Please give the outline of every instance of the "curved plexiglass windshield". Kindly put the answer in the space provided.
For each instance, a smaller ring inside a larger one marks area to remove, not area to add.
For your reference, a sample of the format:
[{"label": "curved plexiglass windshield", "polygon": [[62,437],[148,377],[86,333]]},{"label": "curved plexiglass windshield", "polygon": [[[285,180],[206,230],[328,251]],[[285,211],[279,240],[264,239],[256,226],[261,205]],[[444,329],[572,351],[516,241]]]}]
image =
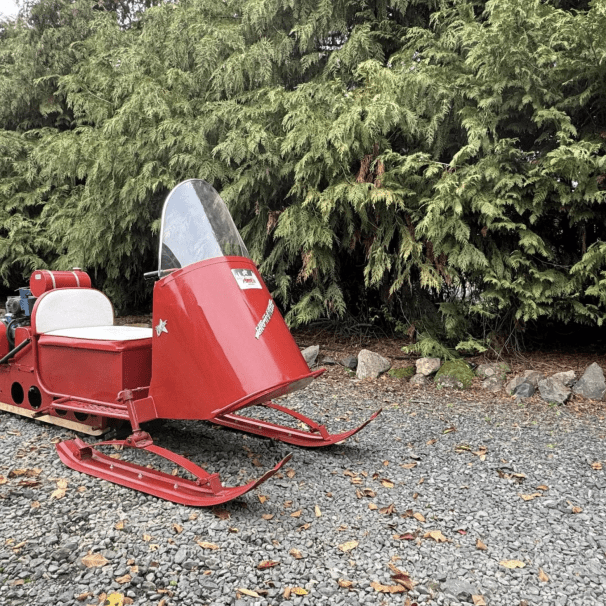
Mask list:
[{"label": "curved plexiglass windshield", "polygon": [[164,205],[161,230],[159,272],[178,269],[199,261],[220,256],[237,256],[250,257],[226,206],[214,187],[202,180],[188,180],[175,187],[168,196]]}]

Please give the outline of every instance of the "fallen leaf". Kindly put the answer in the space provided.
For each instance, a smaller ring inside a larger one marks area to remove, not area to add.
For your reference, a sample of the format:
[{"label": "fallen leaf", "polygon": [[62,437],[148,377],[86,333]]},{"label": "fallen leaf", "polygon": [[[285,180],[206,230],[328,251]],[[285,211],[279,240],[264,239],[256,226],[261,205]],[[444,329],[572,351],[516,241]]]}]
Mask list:
[{"label": "fallen leaf", "polygon": [[258,458],[256,457],[255,456],[252,460],[252,464],[257,467],[261,467],[262,465],[262,464]]},{"label": "fallen leaf", "polygon": [[229,527],[227,531],[234,534],[239,532],[239,529],[235,527]]},{"label": "fallen leaf", "polygon": [[108,595],[104,603],[104,606],[123,606],[124,602],[124,596],[119,593],[113,593]]},{"label": "fallen leaf", "polygon": [[302,559],[303,557],[302,553],[297,549],[296,548],[292,548],[289,552],[290,556],[291,555],[297,559]]},{"label": "fallen leaf", "polygon": [[339,549],[344,552],[348,552],[356,548],[359,544],[359,542],[355,540],[353,540],[342,544],[338,546]]},{"label": "fallen leaf", "polygon": [[341,579],[339,579],[338,582],[339,587],[344,588],[349,588],[353,586],[353,581]]},{"label": "fallen leaf", "polygon": [[266,502],[268,497],[265,495],[260,494],[258,495],[257,495],[260,502],[262,504]]},{"label": "fallen leaf", "polygon": [[392,575],[392,579],[398,584],[405,588],[406,590],[411,591],[414,587],[415,584],[410,578],[407,574],[401,571],[399,571]]},{"label": "fallen leaf", "polygon": [[417,492],[413,493],[413,499],[417,500],[416,499],[418,498],[419,494],[420,493],[415,493]]},{"label": "fallen leaf", "polygon": [[177,534],[179,534],[183,532],[183,527],[180,525],[176,523],[173,523],[172,526],[173,531]]},{"label": "fallen leaf", "polygon": [[58,488],[51,493],[50,499],[60,499],[64,497],[66,493],[65,489]]},{"label": "fallen leaf", "polygon": [[82,493],[86,491],[86,487],[85,486],[81,486],[77,488],[77,492]]},{"label": "fallen leaf", "polygon": [[294,502],[289,500],[290,501],[285,501],[284,505],[282,506],[285,508],[290,508]]},{"label": "fallen leaf", "polygon": [[145,542],[149,542],[152,538],[152,536],[144,533],[142,537]]},{"label": "fallen leaf", "polygon": [[219,550],[220,548],[218,545],[210,542],[202,541],[196,541],[196,542],[200,547],[204,549],[215,550]]},{"label": "fallen leaf", "polygon": [[442,542],[447,542],[448,540],[439,530],[436,530],[432,531],[426,532],[423,538],[430,538],[434,540],[439,543]]},{"label": "fallen leaf", "polygon": [[418,484],[420,485],[424,483],[425,478],[423,477],[419,479]]},{"label": "fallen leaf", "polygon": [[545,491],[549,490],[548,486],[544,485],[539,485],[541,486],[537,486],[537,490]]},{"label": "fallen leaf", "polygon": [[358,477],[355,477],[351,479],[351,483],[355,485],[361,485],[364,483],[362,479]]},{"label": "fallen leaf", "polygon": [[82,558],[82,562],[87,568],[100,567],[104,566],[110,562],[100,553],[96,553],[94,554],[88,554]]},{"label": "fallen leaf", "polygon": [[384,487],[388,488],[392,488],[394,487],[394,483],[391,481],[385,478],[384,478],[380,480],[380,482]]},{"label": "fallen leaf", "polygon": [[289,515],[292,517],[297,518],[301,516],[302,510],[298,510]]},{"label": "fallen leaf", "polygon": [[116,578],[115,580],[117,583],[122,584],[129,583],[132,579],[131,575],[129,574],[124,574],[126,575]]},{"label": "fallen leaf", "polygon": [[199,515],[199,514],[194,512],[190,514],[188,518],[191,521],[193,521],[197,519]]},{"label": "fallen leaf", "polygon": [[474,606],[486,606],[486,603],[482,595],[472,595],[472,598]]},{"label": "fallen leaf", "polygon": [[602,470],[602,463],[598,461],[591,464],[592,468],[595,470]]},{"label": "fallen leaf", "polygon": [[9,481],[8,480],[4,475],[0,475],[0,485],[5,484]]},{"label": "fallen leaf", "polygon": [[117,530],[123,530],[125,526],[125,520],[121,520],[117,522],[114,527]]},{"label": "fallen leaf", "polygon": [[303,596],[308,594],[308,591],[303,588],[299,587],[294,587],[292,588],[291,589],[291,593],[295,593],[294,594],[299,596]]},{"label": "fallen leaf", "polygon": [[237,591],[241,593],[250,597],[261,597],[257,592],[250,590],[242,588],[237,588]]},{"label": "fallen leaf", "polygon": [[414,513],[413,516],[416,519],[420,522],[424,523],[426,520],[422,514],[420,513]]},{"label": "fallen leaf", "polygon": [[274,516],[274,514],[263,514],[262,517],[265,520],[271,520]]},{"label": "fallen leaf", "polygon": [[384,460],[383,463],[384,466],[389,466],[389,462],[388,460]]},{"label": "fallen leaf", "polygon": [[121,455],[118,453],[114,453],[109,455],[110,458],[118,460],[121,459]]},{"label": "fallen leaf", "polygon": [[171,475],[173,476],[177,476],[179,471],[179,468],[175,468],[171,471]]},{"label": "fallen leaf", "polygon": [[280,563],[279,561],[269,560],[263,560],[257,565],[257,569],[261,570],[271,568],[279,565]]},{"label": "fallen leaf", "polygon": [[524,501],[528,501],[532,500],[537,497],[542,496],[542,493],[534,493],[532,494],[519,494],[519,495]]},{"label": "fallen leaf", "polygon": [[582,508],[578,506],[573,506],[572,509],[572,513],[575,514],[582,513]]},{"label": "fallen leaf", "polygon": [[26,582],[22,579],[17,579],[19,580],[12,581],[10,584],[13,586],[17,586],[22,585]]},{"label": "fallen leaf", "polygon": [[322,514],[320,509],[317,504],[316,506],[315,504],[315,516],[318,518],[322,516]]},{"label": "fallen leaf", "polygon": [[389,506],[379,509],[379,513],[383,515],[391,515],[396,512],[395,511],[395,506],[392,502]]},{"label": "fallen leaf", "polygon": [[518,560],[504,560],[500,562],[500,565],[510,569],[521,568],[525,567],[524,563]]},{"label": "fallen leaf", "polygon": [[461,453],[471,451],[471,447],[469,445],[465,444],[458,444],[460,445],[456,445],[454,449],[456,453],[460,454]]},{"label": "fallen leaf", "polygon": [[477,539],[476,544],[476,548],[480,550],[487,550],[487,546],[479,539]]},{"label": "fallen leaf", "polygon": [[457,431],[456,430],[455,426],[447,428],[443,431],[443,434],[446,434]]},{"label": "fallen leaf", "polygon": [[31,507],[34,508],[39,508],[40,506],[40,502],[38,501],[34,501],[31,503]]},{"label": "fallen leaf", "polygon": [[79,595],[75,598],[79,601],[83,601],[89,597],[93,596],[93,593],[91,592],[87,592]]},{"label": "fallen leaf", "polygon": [[407,591],[407,589],[401,585],[397,584],[392,586],[383,585],[377,582],[372,582],[371,587],[376,591],[382,593],[403,593]]},{"label": "fallen leaf", "polygon": [[377,510],[378,508],[378,506],[376,504],[372,503],[371,502],[368,506],[370,510]]},{"label": "fallen leaf", "polygon": [[309,522],[298,527],[299,532],[300,531],[309,529],[311,525]]},{"label": "fallen leaf", "polygon": [[428,441],[427,440],[426,445],[428,445],[430,446],[436,443],[437,441],[437,439],[432,439]]},{"label": "fallen leaf", "polygon": [[136,565],[130,565],[130,572],[134,574],[137,574],[139,571],[139,567]]},{"label": "fallen leaf", "polygon": [[376,494],[372,489],[368,488],[364,488],[363,490],[362,488],[362,494],[366,497],[372,498],[376,496]]},{"label": "fallen leaf", "polygon": [[291,479],[296,475],[296,471],[293,469],[288,469],[286,472],[287,477]]},{"label": "fallen leaf", "polygon": [[417,462],[413,463],[402,464],[399,466],[405,469],[411,469],[417,466]]},{"label": "fallen leaf", "polygon": [[226,510],[222,508],[216,507],[212,508],[212,513],[217,517],[222,520],[229,520],[231,516],[230,517],[230,513]]},{"label": "fallen leaf", "polygon": [[549,580],[549,578],[543,570],[542,568],[539,568],[539,572],[538,577],[539,581],[544,582],[548,582]]},{"label": "fallen leaf", "polygon": [[291,591],[290,587],[287,586],[284,591],[283,593],[283,597],[286,599],[288,599],[290,596]]},{"label": "fallen leaf", "polygon": [[393,535],[393,539],[398,540],[407,540],[411,541],[416,539],[415,535],[410,533],[407,533],[403,534],[399,534]]}]

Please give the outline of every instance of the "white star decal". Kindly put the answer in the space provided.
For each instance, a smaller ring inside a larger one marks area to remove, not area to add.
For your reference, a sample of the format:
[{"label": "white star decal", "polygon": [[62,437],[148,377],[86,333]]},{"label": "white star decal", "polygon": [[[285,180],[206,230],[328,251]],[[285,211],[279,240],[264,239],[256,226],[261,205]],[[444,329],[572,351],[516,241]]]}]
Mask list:
[{"label": "white star decal", "polygon": [[168,331],[166,327],[167,321],[168,320],[164,320],[160,319],[159,324],[155,327],[156,333],[158,337],[163,333],[167,333],[168,335]]}]

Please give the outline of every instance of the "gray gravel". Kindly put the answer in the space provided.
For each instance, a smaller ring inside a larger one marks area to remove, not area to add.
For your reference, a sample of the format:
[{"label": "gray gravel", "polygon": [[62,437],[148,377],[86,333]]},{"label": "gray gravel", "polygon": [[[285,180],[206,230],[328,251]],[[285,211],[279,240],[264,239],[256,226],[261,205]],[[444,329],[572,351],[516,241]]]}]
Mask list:
[{"label": "gray gravel", "polygon": [[[247,496],[222,507],[231,519],[220,519],[220,511],[182,507],[74,472],[61,465],[51,440],[73,437],[73,433],[0,412],[0,474],[8,478],[10,470],[42,468],[38,477],[17,476],[0,485],[0,605],[97,604],[99,594],[122,593],[129,603],[174,605],[213,604],[247,605],[400,604],[450,605],[470,603],[473,595],[482,595],[487,605],[603,605],[606,601],[606,460],[602,420],[573,417],[565,407],[546,408],[537,414],[520,405],[474,406],[447,393],[416,396],[424,402],[411,402],[406,394],[377,392],[375,398],[360,396],[354,380],[348,388],[320,379],[311,387],[281,401],[328,424],[332,430],[349,428],[382,404],[388,407],[375,422],[347,443],[320,450],[305,450],[200,423],[170,421],[151,427],[157,443],[183,453],[221,475],[226,484],[241,483],[259,475],[288,452],[295,454],[288,467],[296,472],[272,479]],[[417,586],[407,594],[378,593],[370,583],[393,585],[389,563],[408,573]],[[108,564],[86,569],[81,559],[88,554],[103,554]],[[59,478],[68,481],[65,497],[53,498]],[[283,597],[286,587],[307,589],[306,596]],[[438,529],[448,541],[439,543],[423,535]],[[280,565],[263,570],[256,569],[261,560],[276,560]],[[525,567],[508,569],[499,562],[518,559]],[[357,540],[358,546],[345,553],[337,546]],[[261,597],[250,597],[238,592],[238,587],[258,592]],[[197,542],[215,543],[217,550],[202,548]],[[352,588],[339,587],[339,579],[353,581]],[[414,535],[414,541],[393,538],[404,533]],[[602,461],[605,470],[594,469],[591,464]],[[393,503],[395,513],[379,513]],[[540,568],[549,580],[538,580]],[[519,495],[538,495],[526,501]],[[300,559],[289,553],[299,549]],[[477,549],[479,539],[487,549]],[[421,514],[424,523],[410,514]]]}]

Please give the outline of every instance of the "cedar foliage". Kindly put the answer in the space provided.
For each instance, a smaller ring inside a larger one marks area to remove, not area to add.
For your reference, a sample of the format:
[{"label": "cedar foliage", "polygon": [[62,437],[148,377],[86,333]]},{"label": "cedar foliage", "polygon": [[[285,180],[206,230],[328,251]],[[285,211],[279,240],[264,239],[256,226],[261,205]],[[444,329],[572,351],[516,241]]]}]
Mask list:
[{"label": "cedar foliage", "polygon": [[486,348],[494,331],[512,335],[537,322],[574,321],[600,325],[605,317],[606,277],[606,0],[576,3],[559,0],[367,0],[182,0],[179,4],[93,3],[86,0],[39,0],[16,21],[0,25],[0,277],[11,283],[36,267],[87,267],[120,308],[142,305],[149,296],[140,276],[155,265],[157,219],[165,193],[184,178],[203,177],[222,193],[251,252],[292,326],[325,317],[381,315],[404,330],[414,325],[420,333],[417,350],[451,356],[448,346],[470,351]]}]

